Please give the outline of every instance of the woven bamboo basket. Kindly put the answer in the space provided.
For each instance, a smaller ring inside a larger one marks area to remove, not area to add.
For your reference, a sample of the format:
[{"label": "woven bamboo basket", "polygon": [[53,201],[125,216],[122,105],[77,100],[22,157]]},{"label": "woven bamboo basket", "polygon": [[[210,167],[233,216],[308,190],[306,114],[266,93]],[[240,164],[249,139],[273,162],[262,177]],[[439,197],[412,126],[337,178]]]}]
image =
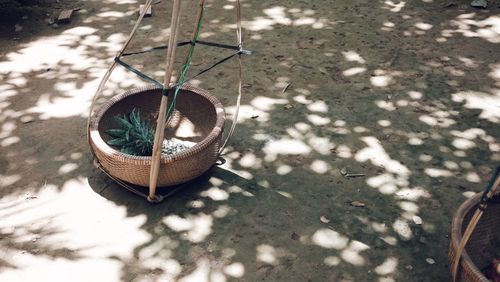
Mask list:
[{"label": "woven bamboo basket", "polygon": [[[456,275],[456,281],[486,282],[489,281],[485,276],[482,271],[490,265],[493,258],[500,258],[500,191],[494,195],[477,224],[464,250]],[[453,263],[457,255],[458,249],[465,230],[479,205],[482,195],[478,194],[464,202],[456,212],[453,218],[451,229],[451,239],[449,253],[450,262]]]},{"label": "woven bamboo basket", "polygon": [[[189,181],[201,175],[214,165],[219,155],[220,144],[225,118],[224,108],[218,99],[207,91],[188,85],[183,85],[176,101],[175,111],[165,131],[165,138],[175,138],[196,143],[194,146],[171,155],[162,155],[158,183],[159,187],[171,186]],[[161,88],[154,86],[133,89],[117,95],[106,102],[91,116],[89,126],[91,147],[102,168],[111,176],[126,182],[142,186],[148,186],[150,177],[151,156],[134,156],[123,153],[113,148],[106,143],[111,137],[104,132],[109,129],[119,127],[113,117],[131,112],[133,108],[140,109],[141,118],[148,120],[151,124],[155,124],[162,93]]]}]

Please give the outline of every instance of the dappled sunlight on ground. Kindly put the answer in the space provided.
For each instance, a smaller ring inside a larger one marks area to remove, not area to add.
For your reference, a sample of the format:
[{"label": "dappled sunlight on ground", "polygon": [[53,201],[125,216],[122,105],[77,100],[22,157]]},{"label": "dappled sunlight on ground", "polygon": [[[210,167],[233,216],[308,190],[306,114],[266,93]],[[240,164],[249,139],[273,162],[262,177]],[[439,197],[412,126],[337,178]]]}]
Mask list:
[{"label": "dappled sunlight on ground", "polygon": [[475,20],[476,13],[465,14],[459,15],[456,19],[451,21],[450,25],[456,29],[445,29],[442,31],[442,35],[444,38],[448,37],[453,36],[454,33],[459,33],[465,37],[480,38],[492,43],[500,43],[500,17],[497,15],[488,17],[482,20]]},{"label": "dappled sunlight on ground", "polygon": [[466,107],[470,109],[478,109],[482,111],[479,117],[495,123],[500,122],[500,111],[499,107],[500,101],[500,89],[495,89],[492,93],[476,92],[474,91],[460,92],[452,94],[452,100],[456,102],[464,102]]},{"label": "dappled sunlight on ground", "polygon": [[[0,54],[0,218],[0,281],[55,280],[156,281],[341,281],[416,281],[424,276],[437,281],[446,280],[449,221],[456,206],[482,188],[495,164],[500,160],[500,77],[498,17],[493,10],[476,11],[468,7],[443,8],[437,1],[349,1],[309,3],[289,0],[279,4],[242,0],[246,47],[256,53],[244,58],[244,92],[236,132],[222,156],[227,162],[186,186],[163,203],[155,206],[125,191],[92,166],[85,135],[86,120],[92,95],[107,67],[125,39],[137,17],[138,1],[85,1],[69,25],[31,27],[26,20],[15,23],[32,32],[30,36],[8,31],[16,40],[1,39],[5,47]],[[202,39],[230,44],[234,41],[234,1],[208,1]],[[234,119],[237,67],[230,62],[193,81],[198,86],[214,92],[225,105],[228,119]],[[136,50],[164,44],[169,33],[168,23],[170,4],[163,1],[153,4],[153,17],[146,18],[129,50]],[[161,81],[164,50],[123,58],[129,63]],[[123,68],[117,68],[99,103],[124,90],[147,84]],[[228,51],[201,46],[193,57],[193,74],[214,62]],[[189,0],[184,7],[180,40],[188,39],[194,14]],[[185,50],[181,48],[175,65],[179,66]]]},{"label": "dappled sunlight on ground", "polygon": [[[97,280],[102,279],[102,272],[87,272],[88,267],[99,269],[109,269],[103,274],[109,279],[114,280],[118,278],[116,271],[121,266],[109,258],[115,256],[125,259],[129,257],[135,245],[149,241],[151,236],[139,228],[145,221],[145,216],[127,217],[123,207],[118,207],[114,204],[101,198],[97,198],[88,192],[88,182],[83,178],[68,181],[59,189],[53,185],[46,185],[45,189],[35,196],[28,193],[24,196],[19,198],[11,197],[3,197],[0,206],[2,245],[3,255],[9,257],[9,264],[15,266],[13,270],[2,275],[2,279],[9,281],[17,281],[17,279],[48,279],[57,272],[59,279],[72,279],[75,275],[81,280]],[[106,223],[110,221],[115,222],[112,226]]]}]

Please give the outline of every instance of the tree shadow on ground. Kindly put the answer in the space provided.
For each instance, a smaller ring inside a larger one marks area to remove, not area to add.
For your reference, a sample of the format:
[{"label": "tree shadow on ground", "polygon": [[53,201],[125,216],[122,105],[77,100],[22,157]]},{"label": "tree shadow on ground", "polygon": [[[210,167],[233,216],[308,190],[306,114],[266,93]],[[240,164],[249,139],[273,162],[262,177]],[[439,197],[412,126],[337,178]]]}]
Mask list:
[{"label": "tree shadow on ground", "polygon": [[[80,195],[94,207],[101,207],[114,217],[102,219],[97,208],[88,218],[104,221],[100,227],[138,226],[126,231],[143,239],[131,242],[122,253],[115,250],[106,253],[106,258],[120,265],[120,279],[128,281],[200,278],[225,279],[288,281],[292,279],[316,281],[406,279],[417,281],[423,277],[434,280],[448,280],[447,254],[449,222],[456,207],[473,192],[478,192],[499,159],[498,100],[500,86],[497,24],[498,10],[477,11],[463,6],[444,8],[440,3],[377,1],[337,1],[333,6],[329,1],[265,3],[244,0],[246,47],[257,52],[245,60],[245,88],[240,123],[226,155],[227,163],[160,205],[152,206],[120,189],[91,165],[85,138],[86,107],[109,58],[113,56],[136,15],[135,6],[111,1],[105,5],[91,1],[72,25],[48,32],[49,36],[37,38],[22,38],[1,54],[2,85],[0,147],[1,196],[6,200],[22,197],[28,192],[43,198],[48,189],[57,197],[68,197],[70,204],[60,210],[85,208],[73,194]],[[233,4],[210,1],[202,38],[232,43],[235,29],[229,13],[218,13],[223,9],[231,11]],[[235,66],[228,64],[211,75],[192,82],[217,93],[227,106],[229,116],[233,113]],[[142,47],[147,39],[158,43],[167,30],[143,28],[130,49]],[[131,60],[149,73],[158,76],[160,52]],[[110,84],[109,94],[135,86],[137,81],[118,70],[118,79]],[[207,64],[221,56],[218,50],[200,48],[193,61]],[[50,47],[57,55],[33,56]],[[353,178],[342,176],[345,170],[365,176]],[[145,21],[145,27],[161,20],[154,17]],[[49,248],[45,251],[57,258],[59,253]],[[123,27],[122,33],[116,33],[116,26]],[[102,236],[107,229],[95,229]]]}]

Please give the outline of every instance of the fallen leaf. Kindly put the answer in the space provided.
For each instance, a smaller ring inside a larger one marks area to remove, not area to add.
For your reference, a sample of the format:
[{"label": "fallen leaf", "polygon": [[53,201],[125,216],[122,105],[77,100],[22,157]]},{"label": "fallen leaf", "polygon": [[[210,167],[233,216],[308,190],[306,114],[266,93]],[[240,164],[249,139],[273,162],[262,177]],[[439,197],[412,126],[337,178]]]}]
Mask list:
[{"label": "fallen leaf", "polygon": [[281,93],[284,94],[290,86],[291,84],[292,83],[287,83],[287,85],[283,88]]},{"label": "fallen leaf", "polygon": [[329,220],[325,215],[321,215],[320,217],[320,221],[324,223],[328,223],[330,222],[330,218]]},{"label": "fallen leaf", "polygon": [[486,9],[488,4],[486,0],[475,0],[471,2],[470,5],[475,8],[481,8]]},{"label": "fallen leaf", "polygon": [[345,167],[340,170],[341,175],[345,176],[345,174],[346,176],[348,172],[347,171],[347,167],[346,169]]},{"label": "fallen leaf", "polygon": [[350,204],[355,207],[365,207],[365,203],[358,201],[352,201]]},{"label": "fallen leaf", "polygon": [[26,119],[22,120],[23,125],[24,124],[27,124],[35,121],[33,120],[35,119],[30,118],[32,119]]},{"label": "fallen leaf", "polygon": [[413,216],[412,219],[415,224],[420,225],[424,222],[423,221],[419,216]]}]

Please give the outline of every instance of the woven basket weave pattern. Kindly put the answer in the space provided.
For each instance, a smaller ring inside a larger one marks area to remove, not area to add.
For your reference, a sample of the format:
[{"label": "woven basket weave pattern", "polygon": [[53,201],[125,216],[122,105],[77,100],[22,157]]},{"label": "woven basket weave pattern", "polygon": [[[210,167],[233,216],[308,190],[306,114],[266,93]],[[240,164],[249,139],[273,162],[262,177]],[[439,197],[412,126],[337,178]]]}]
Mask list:
[{"label": "woven basket weave pattern", "polygon": [[[159,187],[179,184],[193,179],[207,171],[217,161],[225,117],[223,106],[216,97],[204,90],[190,86],[184,86],[180,92],[176,101],[176,109],[165,133],[166,139],[175,136],[179,127],[194,127],[193,134],[188,141],[197,142],[194,146],[175,154],[162,157],[158,183]],[[148,119],[154,126],[161,98],[161,88],[151,86],[149,87],[133,89],[118,95],[103,104],[90,120],[90,136],[92,148],[101,165],[110,175],[127,182],[142,186],[149,186],[151,156],[134,156],[122,153],[106,144],[110,137],[103,133],[108,129],[118,127],[113,117],[129,113],[134,108],[139,108],[142,118]]]},{"label": "woven basket weave pattern", "polygon": [[[467,244],[460,263],[457,275],[457,281],[485,282],[490,281],[485,277],[481,271],[490,265],[492,259],[499,257],[500,253],[500,193],[497,193],[493,198],[478,223]],[[456,212],[452,222],[449,256],[450,262],[454,261],[462,236],[479,204],[482,195],[477,195],[462,204]]]}]

